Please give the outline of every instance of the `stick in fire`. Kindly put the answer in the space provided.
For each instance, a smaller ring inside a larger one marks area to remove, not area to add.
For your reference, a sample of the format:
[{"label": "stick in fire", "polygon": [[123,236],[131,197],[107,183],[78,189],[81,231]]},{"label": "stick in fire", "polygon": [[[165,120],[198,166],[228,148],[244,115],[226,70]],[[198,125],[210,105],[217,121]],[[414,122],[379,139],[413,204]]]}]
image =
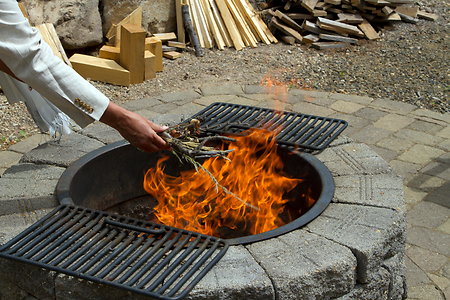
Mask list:
[{"label": "stick in fire", "polygon": [[199,168],[207,174],[215,184],[218,192],[219,187],[227,194],[229,194],[252,209],[259,210],[259,208],[252,205],[243,200],[238,196],[220,184],[213,174],[197,161],[198,159],[219,157],[225,159],[230,160],[227,156],[228,153],[234,151],[234,149],[224,150],[218,150],[213,147],[206,146],[206,142],[227,141],[235,142],[236,140],[232,138],[224,136],[213,136],[200,138],[200,121],[196,119],[192,119],[188,124],[181,124],[171,127],[159,135],[172,147],[173,154],[178,157],[181,161],[185,161],[193,165],[197,172]]}]

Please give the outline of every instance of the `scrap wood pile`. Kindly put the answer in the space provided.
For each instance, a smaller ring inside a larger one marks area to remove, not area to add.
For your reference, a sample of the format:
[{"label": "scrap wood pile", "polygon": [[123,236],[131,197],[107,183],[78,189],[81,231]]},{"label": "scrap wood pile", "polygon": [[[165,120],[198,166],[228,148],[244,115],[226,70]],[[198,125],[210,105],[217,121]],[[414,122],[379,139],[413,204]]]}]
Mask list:
[{"label": "scrap wood pile", "polygon": [[199,49],[216,47],[221,50],[227,47],[234,47],[237,51],[247,47],[257,47],[258,42],[269,44],[278,42],[259,15],[247,0],[176,0],[177,8],[177,21],[179,37],[183,36],[185,28],[193,47],[196,49],[196,55],[201,56]]},{"label": "scrap wood pile", "polygon": [[414,4],[414,0],[274,0],[265,6],[263,12],[271,30],[284,41],[291,44],[296,43],[309,44],[318,49],[339,48],[354,44],[360,39],[376,40],[380,38],[377,30],[388,22],[402,21],[412,23],[417,23],[419,18],[430,20],[435,20],[437,15],[420,10]]}]

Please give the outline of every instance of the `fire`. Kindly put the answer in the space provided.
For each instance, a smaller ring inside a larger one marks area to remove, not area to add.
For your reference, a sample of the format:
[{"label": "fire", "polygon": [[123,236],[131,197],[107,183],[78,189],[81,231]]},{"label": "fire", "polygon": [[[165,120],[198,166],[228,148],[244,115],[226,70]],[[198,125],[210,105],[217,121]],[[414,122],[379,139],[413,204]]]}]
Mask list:
[{"label": "fire", "polygon": [[268,231],[283,225],[285,221],[279,217],[285,209],[285,203],[289,200],[284,198],[286,193],[294,189],[302,180],[295,178],[289,178],[283,171],[283,163],[277,152],[277,146],[275,142],[275,132],[253,129],[246,135],[237,137],[235,142],[229,143],[229,149],[236,149],[228,155],[229,160],[218,158],[210,158],[201,165],[211,173],[218,183],[213,182],[211,176],[201,169],[184,171],[178,176],[171,176],[164,173],[164,163],[169,157],[162,158],[158,161],[155,167],[148,170],[144,179],[144,189],[155,198],[158,203],[154,208],[156,218],[158,222],[171,226],[210,235],[218,236],[225,230],[237,230],[246,234],[256,234]]}]

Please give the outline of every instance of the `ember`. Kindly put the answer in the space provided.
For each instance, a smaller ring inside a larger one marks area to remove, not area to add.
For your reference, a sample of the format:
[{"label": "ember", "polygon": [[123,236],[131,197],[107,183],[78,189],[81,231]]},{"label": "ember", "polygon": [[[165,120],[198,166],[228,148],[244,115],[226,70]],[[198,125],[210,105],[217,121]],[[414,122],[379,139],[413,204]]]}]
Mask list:
[{"label": "ember", "polygon": [[[214,158],[206,160],[203,165],[217,180],[225,189],[219,188],[209,175],[200,169],[194,170],[182,171],[179,176],[172,176],[164,173],[164,163],[169,157],[162,158],[158,161],[155,168],[149,169],[144,178],[144,189],[156,199],[158,203],[154,208],[154,214],[158,222],[167,225],[216,236],[222,236],[224,232],[239,231],[242,235],[257,234],[277,228],[291,221],[286,215],[285,205],[289,200],[286,194],[294,189],[303,179],[289,178],[283,171],[283,160],[278,156],[275,138],[276,132],[252,129],[248,131],[246,135],[237,137],[235,142],[230,142],[229,147],[236,150],[229,154],[229,160]],[[311,207],[315,200],[310,197],[305,197],[307,203],[303,207]]]}]

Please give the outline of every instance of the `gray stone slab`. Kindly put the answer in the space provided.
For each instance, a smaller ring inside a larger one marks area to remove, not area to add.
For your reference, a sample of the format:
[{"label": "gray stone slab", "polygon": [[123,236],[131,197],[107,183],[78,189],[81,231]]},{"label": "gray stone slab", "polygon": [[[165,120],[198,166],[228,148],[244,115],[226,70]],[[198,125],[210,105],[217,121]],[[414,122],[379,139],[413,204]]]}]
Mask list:
[{"label": "gray stone slab", "polygon": [[441,113],[425,109],[418,109],[411,113],[418,116],[430,117],[428,118],[439,120],[447,123],[450,124],[450,114],[448,113]]},{"label": "gray stone slab", "polygon": [[163,104],[163,102],[156,97],[147,97],[149,98],[145,98],[137,100],[127,102],[122,105],[125,108],[132,111],[135,111],[143,109],[148,109],[152,110],[153,107]]},{"label": "gray stone slab", "polygon": [[105,144],[109,144],[120,140],[123,140],[123,137],[119,134],[120,133],[108,125],[101,123],[97,123],[90,125],[85,128],[80,133],[89,137],[97,140]]},{"label": "gray stone slab", "polygon": [[444,128],[444,126],[429,122],[421,120],[416,120],[405,128],[414,130],[419,131],[420,131],[431,134],[436,134],[436,133]]},{"label": "gray stone slab", "polygon": [[394,111],[397,113],[402,114],[406,114],[411,112],[417,108],[417,107],[411,104],[406,103],[398,101],[394,101],[386,99],[376,99],[370,103],[370,106],[378,108],[381,108],[389,112],[393,112]]},{"label": "gray stone slab", "polygon": [[420,170],[420,172],[431,176],[436,176],[448,181],[450,181],[450,160],[445,160],[441,161],[437,160],[430,163]]},{"label": "gray stone slab", "polygon": [[347,204],[335,204],[331,203],[328,207],[320,216],[307,225],[307,229],[319,235],[343,245],[349,247],[355,255],[358,261],[357,272],[357,278],[359,283],[367,283],[371,275],[378,270],[385,257],[389,257],[403,251],[405,235],[405,225],[403,213],[394,211],[390,209]]},{"label": "gray stone slab", "polygon": [[370,124],[369,125],[363,128],[359,131],[351,135],[350,135],[354,140],[362,143],[371,144],[375,144],[381,140],[389,136],[392,132],[388,130],[382,128],[378,128]]},{"label": "gray stone slab", "polygon": [[362,96],[345,94],[333,93],[330,97],[331,99],[340,100],[357,103],[361,104],[366,105],[370,104],[374,99],[370,97],[366,96]]},{"label": "gray stone slab", "polygon": [[201,111],[201,110],[205,108],[201,105],[194,103],[188,103],[181,106],[179,106],[175,108],[170,111],[171,114],[177,114],[181,116],[186,119]]},{"label": "gray stone slab", "polygon": [[295,98],[296,96],[300,100],[304,100],[318,105],[329,106],[336,101],[330,98],[332,94],[333,93],[318,91],[312,90],[296,89],[293,89],[289,90],[289,95]]},{"label": "gray stone slab", "polygon": [[343,203],[358,204],[370,206],[389,208],[397,210],[405,210],[404,206],[403,191],[403,183],[401,178],[393,174],[379,174],[375,175],[353,175],[339,176],[334,178],[336,187],[335,194],[333,201]]},{"label": "gray stone slab", "polygon": [[217,263],[211,271],[207,273],[203,279],[196,285],[186,299],[196,300],[199,299],[228,299],[232,300],[249,299],[275,299],[275,292],[271,282],[265,271],[255,260],[250,254],[248,250],[242,246],[231,246],[228,250],[224,257]]},{"label": "gray stone slab", "polygon": [[377,154],[365,144],[359,144],[351,143],[325,149],[323,152],[319,153],[316,157],[326,164],[334,176],[352,175],[377,174],[384,174],[392,172],[392,171],[388,164]]},{"label": "gray stone slab", "polygon": [[447,221],[450,216],[450,209],[434,203],[426,201],[421,201],[411,209],[407,212],[407,223],[411,225],[424,227],[432,229],[436,228]]},{"label": "gray stone slab", "polygon": [[377,121],[378,120],[384,116],[387,115],[387,112],[382,111],[378,109],[370,107],[364,107],[354,113],[354,115],[359,117],[373,121]]},{"label": "gray stone slab", "polygon": [[[193,90],[186,90],[184,91],[180,91],[164,94],[160,96],[156,97],[158,99],[166,103],[173,103],[179,105],[184,105],[184,104],[192,102],[197,99],[201,97],[200,93],[197,92]],[[152,107],[148,107],[149,110]]]},{"label": "gray stone slab", "polygon": [[378,272],[372,277],[370,282],[366,284],[357,284],[353,290],[349,293],[341,297],[334,299],[337,300],[352,300],[356,299],[373,300],[400,300],[403,298],[390,298],[389,295],[390,282],[391,278],[390,274],[385,268],[380,268],[380,271]]},{"label": "gray stone slab", "polygon": [[433,273],[437,273],[448,261],[448,257],[438,253],[412,245],[409,245],[406,250],[406,255],[422,270],[426,272]]},{"label": "gray stone slab", "polygon": [[38,209],[53,207],[58,204],[53,194],[58,180],[65,169],[60,167],[43,165],[25,164],[19,164],[7,170],[0,180],[0,189],[2,192],[0,195],[0,215],[5,215],[22,212],[29,212]]},{"label": "gray stone slab", "polygon": [[105,145],[104,144],[94,139],[73,132],[72,134],[63,136],[60,141],[52,141],[39,146],[23,156],[21,162],[28,162],[32,163],[53,165],[66,167],[84,155]]},{"label": "gray stone slab", "polygon": [[243,87],[241,85],[233,84],[220,84],[222,85],[214,84],[207,84],[209,85],[202,86],[200,89],[202,93],[203,96],[218,95],[239,95],[244,93]]},{"label": "gray stone slab", "polygon": [[362,128],[368,125],[370,122],[369,120],[352,115],[348,114],[340,113],[335,113],[331,115],[328,117],[340,119],[347,121],[350,127],[351,126],[357,128]]},{"label": "gray stone slab", "polygon": [[303,101],[293,105],[292,110],[295,112],[299,113],[326,117],[336,113],[336,111],[329,108],[317,105],[309,102]]},{"label": "gray stone slab", "polygon": [[246,85],[242,87],[245,94],[263,94],[267,93],[267,89],[265,86],[261,85]]},{"label": "gray stone slab", "polygon": [[48,134],[36,134],[32,136],[31,136],[20,142],[9,147],[8,149],[15,152],[22,153],[22,154],[32,150],[33,149],[43,143],[47,142],[52,139],[51,138]]},{"label": "gray stone slab", "polygon": [[230,95],[208,95],[210,96],[205,96],[195,100],[195,103],[206,107],[214,103],[219,102],[238,104],[245,105],[254,106],[258,106],[259,102],[244,96]]},{"label": "gray stone slab", "polygon": [[22,154],[20,153],[15,152],[11,151],[0,151],[0,167],[3,168],[8,168],[13,165],[20,161],[21,157],[22,159]]},{"label": "gray stone slab", "polygon": [[405,273],[408,289],[409,289],[414,286],[420,285],[423,284],[431,283],[431,281],[428,277],[426,273],[422,270],[410,259],[406,256],[405,259],[406,275]]},{"label": "gray stone slab", "polygon": [[414,245],[442,254],[446,256],[450,256],[450,235],[434,230],[426,228],[416,226],[412,226],[408,228],[407,243]]},{"label": "gray stone slab", "polygon": [[373,145],[371,145],[371,148],[384,159],[388,162],[389,162],[397,158],[399,154],[398,152],[380,147]]},{"label": "gray stone slab", "polygon": [[265,270],[273,282],[279,299],[326,299],[340,296],[349,292],[355,284],[355,272],[356,262],[355,258],[349,249],[329,240],[307,232],[303,230],[297,230],[281,236],[246,246],[254,258]]},{"label": "gray stone slab", "polygon": [[408,129],[404,129],[395,133],[395,137],[397,137],[412,141],[416,143],[421,144],[433,146],[438,144],[442,142],[443,138],[424,132],[415,130]]},{"label": "gray stone slab", "polygon": [[446,183],[439,187],[429,192],[424,199],[424,201],[429,201],[440,205],[444,207],[450,208],[450,203],[449,199],[450,191],[450,182],[446,182]]}]

